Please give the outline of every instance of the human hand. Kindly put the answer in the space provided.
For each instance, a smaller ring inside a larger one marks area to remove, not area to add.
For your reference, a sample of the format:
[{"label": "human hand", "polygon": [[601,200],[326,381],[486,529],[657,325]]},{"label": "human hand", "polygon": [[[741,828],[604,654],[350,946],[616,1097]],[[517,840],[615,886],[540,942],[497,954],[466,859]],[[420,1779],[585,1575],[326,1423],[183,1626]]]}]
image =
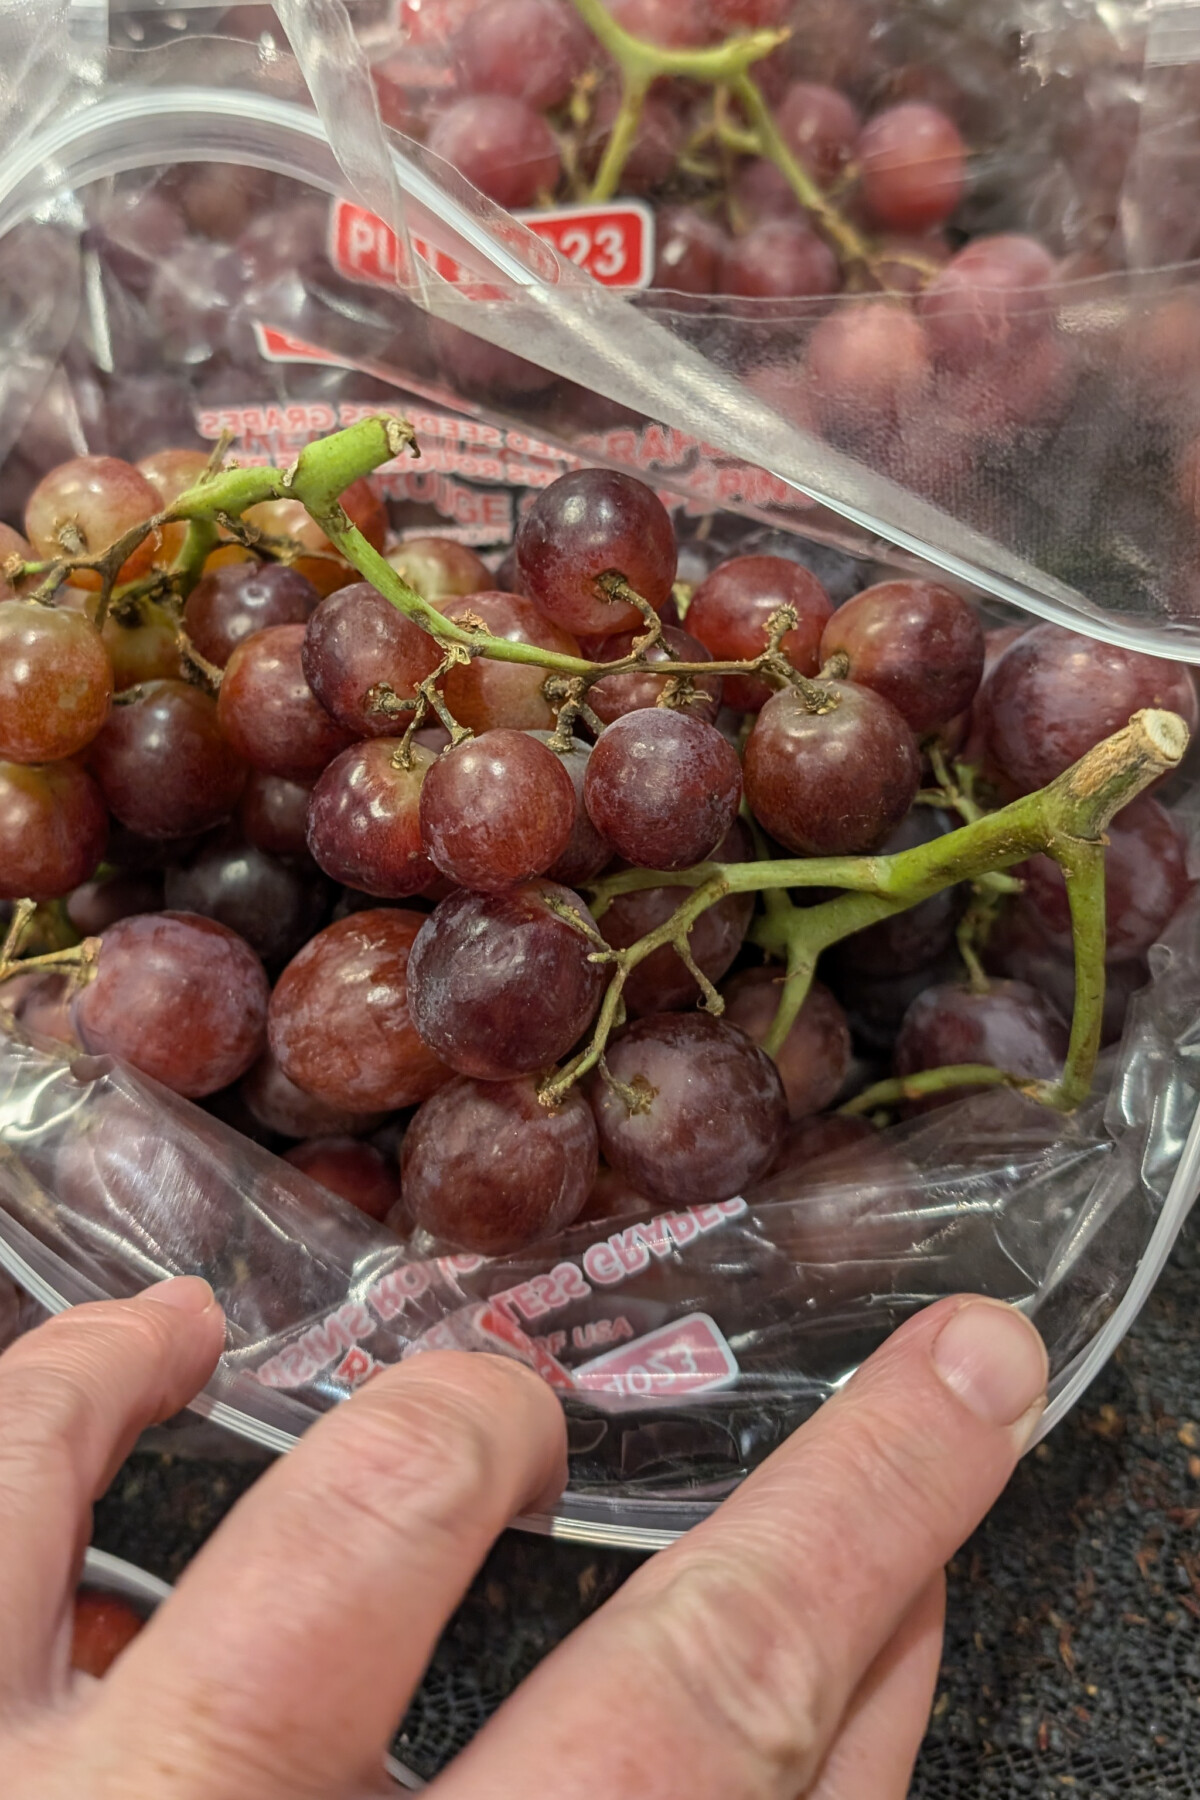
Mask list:
[{"label": "human hand", "polygon": [[[208,1379],[223,1343],[223,1319],[204,1282],[179,1279],[132,1300],[79,1308],[35,1330],[0,1358],[0,1751],[9,1800],[355,1800],[389,1791],[380,1760],[442,1628],[493,1539],[515,1513],[551,1501],[566,1477],[562,1414],[550,1390],[517,1363],[482,1355],[426,1354],[380,1375],[265,1474],[196,1557],[175,1592],[101,1682],[80,1687],[67,1668],[72,1596],[90,1507],[144,1427],[179,1410]],[[926,1721],[940,1654],[944,1564],[999,1493],[1040,1417],[1048,1365],[1039,1338],[1021,1315],[990,1301],[946,1299],[910,1321],[716,1515],[648,1564],[537,1670],[434,1786],[441,1800],[793,1800],[902,1800]]]}]

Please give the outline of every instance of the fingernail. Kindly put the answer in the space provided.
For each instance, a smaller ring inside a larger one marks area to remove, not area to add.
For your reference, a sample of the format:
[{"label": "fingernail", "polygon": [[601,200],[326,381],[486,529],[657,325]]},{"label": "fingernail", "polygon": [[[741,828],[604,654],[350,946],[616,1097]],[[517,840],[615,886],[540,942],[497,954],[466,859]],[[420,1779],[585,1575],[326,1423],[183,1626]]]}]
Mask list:
[{"label": "fingernail", "polygon": [[198,1315],[204,1312],[214,1304],[214,1293],[208,1282],[198,1277],[176,1277],[159,1282],[143,1290],[142,1297],[154,1299],[156,1303]]},{"label": "fingernail", "polygon": [[1048,1379],[1048,1357],[1037,1329],[1019,1310],[1000,1302],[974,1298],[960,1307],[943,1326],[932,1347],[932,1358],[937,1374],[978,1419],[993,1427],[1011,1426],[1023,1418],[1045,1393]]}]

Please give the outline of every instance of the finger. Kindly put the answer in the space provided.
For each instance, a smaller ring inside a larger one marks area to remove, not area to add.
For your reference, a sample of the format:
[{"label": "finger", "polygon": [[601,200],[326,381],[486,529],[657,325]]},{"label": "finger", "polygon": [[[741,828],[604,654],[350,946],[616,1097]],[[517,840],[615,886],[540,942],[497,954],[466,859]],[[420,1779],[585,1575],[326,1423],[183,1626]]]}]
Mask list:
[{"label": "finger", "polygon": [[940,1571],[916,1599],[897,1631],[867,1673],[843,1719],[841,1729],[806,1800],[905,1800],[910,1788],[913,1766],[926,1730],[942,1652],[945,1609],[945,1580]]},{"label": "finger", "polygon": [[427,1353],[386,1372],[316,1425],[291,1455],[274,1465],[241,1502],[189,1568],[178,1588],[106,1678],[104,1754],[116,1777],[131,1732],[166,1748],[155,1800],[236,1792],[240,1800],[338,1793],[377,1783],[383,1754],[443,1627],[496,1536],[517,1512],[561,1490],[565,1477],[565,1429],[560,1405],[543,1381],[512,1360],[479,1354]]},{"label": "finger", "polygon": [[153,1286],[134,1299],[81,1305],[43,1323],[0,1356],[0,1620],[0,1703],[44,1692],[53,1668],[53,1649],[90,1529],[90,1504],[104,1490],[143,1429],[176,1413],[197,1395],[211,1375],[224,1345],[224,1318],[205,1281],[185,1277]]},{"label": "finger", "polygon": [[1039,1415],[1048,1366],[1040,1338],[1019,1313],[997,1303],[961,1298],[940,1303],[906,1324],[821,1411],[711,1518],[637,1572],[611,1602],[536,1671],[443,1778],[444,1800],[504,1800],[525,1793],[531,1766],[555,1770],[555,1800],[589,1800],[595,1792],[636,1792],[641,1800],[674,1800],[681,1766],[697,1770],[688,1800],[790,1800],[814,1779],[849,1700],[914,1600],[999,1494]]}]

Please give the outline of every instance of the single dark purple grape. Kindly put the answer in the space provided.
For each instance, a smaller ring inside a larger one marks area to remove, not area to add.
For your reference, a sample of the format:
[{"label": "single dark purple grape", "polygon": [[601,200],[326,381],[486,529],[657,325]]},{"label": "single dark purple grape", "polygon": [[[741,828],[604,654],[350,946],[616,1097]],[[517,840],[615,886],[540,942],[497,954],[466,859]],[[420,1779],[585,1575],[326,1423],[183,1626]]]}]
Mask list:
[{"label": "single dark purple grape", "polygon": [[644,621],[635,607],[607,597],[596,578],[614,572],[622,575],[636,593],[658,611],[670,598],[678,562],[674,529],[665,508],[648,486],[625,474],[601,469],[580,469],[563,476],[541,491],[521,524],[516,544],[523,590],[547,617],[574,633],[594,636],[637,628]]},{"label": "single dark purple grape", "polygon": [[400,1181],[398,1173],[377,1148],[347,1136],[328,1136],[310,1139],[285,1152],[284,1159],[314,1181],[374,1220],[383,1221],[400,1199]]},{"label": "single dark purple grape", "polygon": [[183,622],[193,645],[208,662],[224,669],[237,646],[257,632],[273,626],[305,624],[319,602],[316,588],[300,572],[281,563],[256,564],[242,561],[221,566],[204,575],[188,597]]},{"label": "single dark purple grape", "polygon": [[247,842],[268,855],[286,857],[307,855],[307,818],[312,786],[251,769],[237,811],[238,824]]},{"label": "single dark purple grape", "polygon": [[[984,993],[963,984],[945,984],[929,988],[919,995],[907,1011],[894,1048],[896,1073],[902,1077],[928,1070],[963,1064],[988,1064],[1015,1076],[1046,1079],[1059,1075],[1066,1056],[1069,1034],[1067,1024],[1045,995],[1019,981],[992,981]],[[969,1086],[928,1095],[915,1104],[921,1110],[963,1097]]]},{"label": "single dark purple grape", "polygon": [[543,872],[563,855],[573,834],[576,808],[575,788],[561,760],[531,735],[502,728],[464,742],[438,759],[427,772],[420,796],[420,827],[430,858],[440,871],[460,885],[495,893]]},{"label": "single dark purple grape", "polygon": [[336,891],[307,862],[287,861],[267,855],[244,842],[236,827],[229,827],[207,841],[190,860],[166,873],[165,902],[172,911],[195,913],[217,920],[246,940],[270,969],[288,961],[328,921]]},{"label": "single dark purple grape", "polygon": [[246,779],[246,766],[221,733],[215,701],[182,681],[160,680],[129,691],[115,708],[90,750],[90,764],[114,816],[133,833],[149,839],[176,839],[205,831],[227,819],[236,806]]},{"label": "single dark purple grape", "polygon": [[[656,706],[671,679],[671,660],[695,663],[713,660],[706,646],[681,628],[664,626],[662,643],[654,645],[646,654],[646,660],[664,669],[661,675],[638,669],[602,678],[587,691],[588,706],[607,725],[628,713]],[[714,723],[721,707],[722,681],[720,675],[691,677],[691,694],[673,701],[673,709],[709,724]],[[630,656],[640,633],[628,632],[605,639],[595,650],[593,661],[614,662]]]},{"label": "single dark purple grape", "polygon": [[[565,751],[554,745],[554,751],[572,779],[576,796],[576,816],[572,834],[565,850],[546,872],[548,878],[570,887],[577,887],[595,878],[612,860],[614,853],[611,845],[596,829],[587,812],[583,797],[584,782],[593,747],[580,738],[572,738],[569,748]],[[549,746],[555,734],[548,731],[533,731],[529,734]]]},{"label": "single dark purple grape", "polygon": [[904,580],[882,583],[863,591],[837,610],[825,628],[821,642],[822,664],[839,652],[849,658],[848,678],[888,699],[920,737],[945,725],[971,703],[982,679],[985,651],[983,630],[970,606],[954,591],[929,581]]},{"label": "single dark purple grape", "polygon": [[592,821],[622,857],[635,865],[666,870],[684,869],[704,860],[713,852],[736,818],[742,795],[742,775],[736,752],[714,727],[669,709],[655,707],[624,715],[604,730],[593,751],[585,778],[584,799]]},{"label": "single dark purple grape", "polygon": [[438,874],[424,850],[420,822],[421,789],[427,773],[437,760],[434,753],[414,743],[405,752],[399,739],[378,738],[350,746],[326,768],[313,790],[308,813],[307,843],[313,859],[332,879],[379,898],[403,898],[424,891]]},{"label": "single dark purple grape", "polygon": [[108,829],[108,817],[102,793],[92,778],[72,763],[34,765],[0,762],[0,900],[27,898],[42,900],[60,899],[92,875],[104,853]]},{"label": "single dark purple grape", "polygon": [[602,1152],[607,1162],[638,1190],[664,1202],[693,1204],[732,1198],[769,1168],[779,1151],[787,1124],[787,1102],[779,1073],[772,1061],[739,1029],[704,1013],[659,1013],[632,1023],[607,1049],[608,1078],[600,1071],[592,1078],[589,1089]]},{"label": "single dark purple grape", "polygon": [[[867,979],[905,976],[934,965],[951,947],[966,898],[963,888],[950,886],[911,908],[852,935],[835,949],[835,966]],[[959,822],[941,810],[923,805],[915,807],[878,847],[878,854],[891,856],[934,842],[937,838],[956,828]]]},{"label": "single dark purple grape", "polygon": [[575,1088],[554,1111],[541,1105],[533,1078],[506,1082],[478,1082],[459,1077],[419,1109],[404,1140],[401,1163],[405,1207],[415,1224],[449,1247],[488,1256],[506,1255],[559,1233],[574,1221],[585,1203],[597,1170],[596,1128],[587,1103]]},{"label": "single dark purple grape", "polygon": [[763,827],[793,854],[827,856],[869,852],[905,817],[919,789],[921,765],[917,742],[907,723],[885,698],[854,683],[829,681],[821,684],[832,703],[827,710],[810,711],[805,698],[795,689],[782,690],[763,706],[746,746],[744,773],[747,800]]},{"label": "single dark purple grape", "polygon": [[358,1113],[330,1105],[299,1088],[287,1077],[268,1048],[243,1078],[237,1091],[252,1118],[270,1133],[287,1138],[304,1139],[367,1134],[376,1128],[384,1117],[383,1113]]},{"label": "single dark purple grape", "polygon": [[153,873],[119,872],[84,882],[71,893],[66,904],[67,915],[73,927],[84,937],[98,936],[121,918],[162,910],[164,903],[164,879]]},{"label": "single dark purple grape", "polygon": [[502,894],[458,893],[441,902],[419,932],[409,960],[409,1006],[416,1029],[454,1072],[487,1081],[507,1081],[516,1076],[548,1070],[573,1047],[592,1021],[606,986],[607,971],[594,955],[595,924],[582,900],[569,889],[545,880],[525,883]]},{"label": "single dark purple grape", "polygon": [[117,1055],[176,1092],[196,1099],[225,1087],[245,1073],[264,1048],[269,986],[260,960],[245,941],[218,922],[190,914],[167,912],[120,919],[103,934],[95,975],[75,1000],[75,1023],[87,1050]]},{"label": "single dark purple grape", "polygon": [[[827,988],[815,982],[784,1041],[773,1057],[787,1096],[789,1117],[794,1120],[810,1117],[835,1101],[844,1086],[851,1063],[851,1035],[844,1011]],[[761,1045],[772,1027],[784,992],[781,969],[765,967],[743,970],[724,986],[725,1020],[745,1032],[755,1044]]]},{"label": "single dark purple grape", "polygon": [[333,720],[309,687],[300,662],[306,627],[299,623],[268,628],[243,641],[234,651],[225,670],[218,699],[218,717],[222,733],[239,756],[254,767],[296,781],[313,780],[351,741],[350,733]]},{"label": "single dark purple grape", "polygon": [[361,737],[392,736],[403,729],[404,718],[377,705],[379,689],[387,689],[399,701],[416,699],[416,685],[434,673],[441,657],[436,640],[383,597],[370,583],[356,581],[323,599],[309,621],[302,654],[303,671],[310,687],[327,712],[346,729]]}]

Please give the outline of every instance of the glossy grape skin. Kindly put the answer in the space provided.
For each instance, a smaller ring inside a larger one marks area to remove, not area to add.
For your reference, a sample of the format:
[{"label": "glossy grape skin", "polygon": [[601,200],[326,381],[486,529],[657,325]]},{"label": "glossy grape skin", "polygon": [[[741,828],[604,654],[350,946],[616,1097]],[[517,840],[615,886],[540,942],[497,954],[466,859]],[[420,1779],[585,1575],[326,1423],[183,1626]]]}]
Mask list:
[{"label": "glossy grape skin", "polygon": [[[711,662],[711,652],[698,639],[679,627],[663,626],[663,643],[655,644],[646,654],[647,661],[661,666],[665,672],[660,675],[637,669],[603,678],[588,689],[588,706],[607,725],[628,713],[654,707],[670,680],[671,652],[675,660],[685,662]],[[708,724],[714,724],[722,702],[722,680],[721,676],[692,676],[693,698],[677,701],[672,709]],[[593,660],[600,662],[618,661],[630,656],[640,633],[631,631],[604,640],[594,651]]]},{"label": "glossy grape skin", "polygon": [[[532,730],[552,729],[556,712],[542,692],[548,671],[536,664],[508,663],[481,657],[451,669],[442,685],[446,704],[454,718],[478,734],[498,727]],[[560,654],[580,656],[580,645],[573,635],[544,616],[531,601],[515,594],[493,590],[438,603],[438,609],[449,619],[463,624],[472,617],[481,620],[490,634],[511,642],[528,644]]]},{"label": "glossy grape skin", "polygon": [[540,492],[520,526],[517,539],[519,569],[525,592],[544,614],[573,633],[596,636],[637,628],[644,622],[637,608],[607,599],[595,583],[598,576],[615,571],[658,612],[669,601],[677,569],[677,548],[671,519],[651,488],[627,475],[597,468],[571,471]]},{"label": "glossy grape skin", "polygon": [[92,1591],[82,1591],[75,1596],[71,1635],[70,1667],[94,1678],[102,1678],[146,1622],[125,1600],[113,1595]]},{"label": "glossy grape skin", "polygon": [[376,1221],[383,1221],[400,1199],[400,1179],[377,1148],[351,1137],[329,1136],[304,1141],[284,1153],[284,1159],[318,1184]]},{"label": "glossy grape skin", "polygon": [[91,876],[104,854],[109,820],[100,789],[92,778],[70,762],[40,766],[0,762],[0,899],[28,898],[44,901],[61,898]]},{"label": "glossy grape skin", "polygon": [[[828,594],[807,568],[778,556],[748,556],[731,559],[715,569],[694,593],[687,614],[687,629],[718,661],[751,660],[768,648],[768,620],[782,605],[793,607],[798,623],[782,640],[781,651],[798,672],[809,677],[818,673],[820,636],[833,610]],[[775,688],[753,676],[727,675],[723,684],[725,704],[736,710],[757,711],[768,701]]]},{"label": "glossy grape skin", "polygon": [[1027,631],[1006,651],[989,677],[986,691],[986,754],[1023,794],[1041,787],[1070,767],[1090,749],[1123,726],[1139,708],[1165,708],[1180,714],[1193,732],[1200,717],[1193,674],[1183,665],[1094,640],[1052,624],[1040,624]]},{"label": "glossy grape skin", "polygon": [[552,1068],[586,1031],[600,1003],[609,974],[594,957],[593,941],[561,915],[564,908],[595,936],[595,924],[580,897],[561,885],[543,880],[525,883],[502,894],[457,893],[442,901],[425,923],[414,944],[409,963],[409,1002],[412,1019],[425,1041],[458,1074],[486,1081],[502,1081]]},{"label": "glossy grape skin", "polygon": [[[851,1036],[845,1013],[829,990],[818,982],[813,984],[782,1045],[772,1058],[781,1076],[791,1121],[803,1119],[834,1103],[845,1083],[851,1061]],[[775,966],[740,971],[721,991],[725,1002],[724,1021],[741,1029],[756,1045],[761,1045],[773,1025],[783,993],[783,971]]]},{"label": "glossy grape skin", "polygon": [[205,831],[229,817],[236,806],[246,778],[246,768],[219,729],[217,704],[205,694],[181,681],[156,681],[132,691],[128,702],[116,707],[91,748],[90,764],[112,813],[129,830],[149,839],[171,839]]},{"label": "glossy grape skin", "polygon": [[421,831],[430,859],[442,873],[462,886],[495,893],[545,871],[563,854],[573,834],[576,806],[574,785],[562,762],[542,744],[524,733],[497,729],[463,743],[439,758],[426,774],[420,798]]},{"label": "glossy grape skin", "polygon": [[166,872],[165,901],[171,911],[195,913],[219,921],[244,939],[271,969],[289,960],[330,917],[335,890],[314,873],[309,863],[287,863],[245,844],[235,827],[229,827],[209,840],[186,862]]},{"label": "glossy grape skin", "polygon": [[471,10],[453,45],[463,87],[469,94],[504,94],[525,103],[539,113],[550,110],[569,100],[575,80],[587,70],[593,42],[577,15],[563,0],[486,0]]},{"label": "glossy grape skin", "polygon": [[541,1106],[533,1077],[509,1082],[478,1082],[459,1077],[420,1108],[405,1138],[400,1161],[405,1205],[415,1224],[450,1248],[490,1256],[509,1254],[564,1230],[580,1214],[597,1170],[596,1130],[588,1104],[574,1088],[555,1111]]},{"label": "glossy grape skin", "polygon": [[475,95],[451,105],[435,119],[427,137],[428,148],[453,166],[479,191],[508,210],[533,206],[543,197],[555,193],[561,170],[561,154],[549,124],[524,101],[501,94]]},{"label": "glossy grape skin", "polygon": [[404,729],[405,718],[376,708],[369,697],[378,686],[389,687],[398,700],[415,699],[417,684],[430,676],[440,663],[440,651],[434,637],[388,602],[370,583],[356,582],[323,599],[310,617],[301,655],[302,667],[309,686],[327,713],[345,729],[360,737],[393,736]]},{"label": "glossy grape skin", "polygon": [[727,240],[720,227],[695,208],[681,207],[662,208],[657,214],[655,264],[651,285],[654,289],[693,295],[708,295],[716,291],[721,261]]},{"label": "glossy grape skin", "polygon": [[733,825],[741,801],[742,775],[736,752],[714,727],[671,710],[656,707],[625,715],[606,728],[594,748],[585,777],[584,799],[592,821],[625,860],[638,866],[668,870],[686,868],[706,859]]},{"label": "glossy grape skin", "polygon": [[848,678],[879,693],[897,709],[918,736],[929,734],[964,710],[977,692],[983,673],[985,649],[983,630],[970,606],[951,590],[930,581],[898,580],[871,586],[839,608],[824,629],[820,652],[822,664],[839,652],[849,657]]},{"label": "glossy grape skin", "polygon": [[281,857],[301,857],[307,854],[307,817],[312,788],[309,784],[290,781],[258,770],[250,770],[237,809],[238,824],[247,842],[266,854]]},{"label": "glossy grape skin", "polygon": [[184,613],[184,624],[193,645],[204,659],[223,670],[237,646],[259,631],[275,626],[305,624],[320,601],[316,590],[305,577],[286,565],[242,562],[223,566],[204,574],[188,598]]},{"label": "glossy grape skin", "polygon": [[782,690],[763,707],[745,748],[744,776],[747,801],[763,827],[793,854],[826,856],[869,852],[902,820],[912,804],[920,784],[920,752],[910,728],[887,700],[853,683],[829,682],[822,684],[839,702],[828,712],[811,714],[795,690]]},{"label": "glossy grape skin", "polygon": [[[25,534],[39,557],[50,560],[66,554],[59,532],[73,529],[80,541],[80,554],[100,555],[128,530],[154,516],[160,509],[157,492],[133,465],[108,456],[81,456],[59,465],[44,476],[28,499],[25,516]],[[148,570],[159,547],[158,532],[150,532],[120,567],[118,583],[130,582]],[[77,585],[99,590],[102,578],[96,572],[78,569],[72,577]]]},{"label": "glossy grape skin", "polygon": [[[1120,963],[1141,956],[1158,938],[1189,893],[1186,838],[1170,814],[1152,798],[1142,795],[1117,814],[1107,829],[1105,851],[1107,960]],[[1023,902],[1036,916],[1047,943],[1067,956],[1071,953],[1072,939],[1067,885],[1059,866],[1046,856],[1037,856],[1012,872],[1026,884]]]},{"label": "glossy grape skin", "polygon": [[[692,974],[670,944],[655,949],[629,973],[621,994],[629,1017],[639,1017],[649,1013],[682,1010],[700,1000],[700,990]],[[742,946],[754,913],[754,895],[732,893],[700,913],[688,936],[692,959],[711,982],[718,983],[727,972]],[[599,927],[606,942],[615,949],[626,949],[666,922],[679,907],[687,891],[669,887],[639,889],[615,897],[604,912]],[[739,820],[713,852],[713,860],[721,863],[747,861],[753,852],[749,834]]]},{"label": "glossy grape skin", "polygon": [[739,1029],[706,1013],[659,1013],[632,1023],[607,1049],[607,1066],[614,1081],[642,1093],[642,1108],[631,1112],[625,1097],[597,1073],[588,1086],[603,1156],[633,1187],[659,1201],[695,1203],[731,1199],[772,1165],[782,1143],[787,1120],[787,1103],[779,1073],[769,1058]]},{"label": "glossy grape skin", "polygon": [[234,651],[226,667],[217,702],[221,732],[237,755],[256,768],[296,781],[313,780],[351,741],[351,734],[330,717],[305,680],[301,659],[306,629],[302,623],[270,627],[245,640]]},{"label": "glossy grape skin", "polygon": [[239,1096],[252,1117],[270,1133],[287,1138],[306,1139],[365,1134],[375,1129],[385,1116],[382,1112],[359,1113],[331,1105],[297,1087],[284,1073],[268,1048],[243,1078],[238,1089]]},{"label": "glossy grape skin", "polygon": [[264,1048],[269,988],[261,962],[244,940],[220,923],[191,914],[164,912],[121,919],[103,934],[95,976],[75,999],[75,1024],[87,1050],[116,1055],[178,1093],[194,1099],[216,1092],[244,1074]]},{"label": "glossy grape skin", "polygon": [[917,309],[935,358],[946,366],[967,371],[976,368],[982,359],[994,359],[1025,350],[1048,326],[1054,263],[1048,251],[1034,239],[1013,234],[976,238],[952,258],[917,299]]},{"label": "glossy grape skin", "polygon": [[388,562],[417,593],[432,602],[488,591],[493,588],[493,579],[486,565],[478,555],[467,546],[450,539],[433,536],[421,536],[406,539],[388,554]]},{"label": "glossy grape skin", "polygon": [[835,88],[816,83],[798,82],[791,86],[776,109],[776,120],[782,136],[793,154],[823,186],[828,186],[840,173],[852,156],[860,129],[859,117],[851,101]]},{"label": "glossy grape skin", "polygon": [[722,257],[718,278],[719,291],[727,296],[770,301],[788,301],[803,298],[817,298],[835,294],[841,289],[841,275],[835,252],[801,219],[768,217],[741,236],[730,241]]},{"label": "glossy grape skin", "polygon": [[313,789],[308,812],[307,846],[315,862],[331,878],[378,898],[402,898],[421,892],[436,878],[437,870],[424,852],[420,824],[420,793],[427,771],[437,760],[435,754],[414,743],[402,760],[400,739],[380,738],[350,746],[325,769]]},{"label": "glossy grape skin", "polygon": [[[1021,982],[1000,980],[990,982],[986,993],[976,993],[964,983],[947,983],[928,988],[911,1003],[896,1040],[894,1063],[900,1077],[931,1069],[962,1064],[988,1064],[1019,1077],[1050,1079],[1059,1075],[1066,1056],[1069,1036],[1068,1026],[1045,995]],[[920,1111],[978,1091],[962,1087],[926,1096],[913,1105]]]},{"label": "glossy grape skin", "polygon": [[426,915],[396,908],[362,911],[326,927],[287,965],[272,994],[269,1018],[269,1046],[283,1073],[297,1086],[331,1106],[353,1113],[389,1111],[417,1104],[440,1088],[451,1074],[420,1038],[410,1017],[407,995],[407,967],[410,950]]},{"label": "glossy grape skin", "polygon": [[839,307],[816,324],[807,351],[808,388],[821,427],[839,440],[873,442],[881,427],[894,430],[905,424],[926,396],[934,377],[925,332],[908,303],[890,300],[875,300]]},{"label": "glossy grape skin", "polygon": [[[612,847],[592,823],[583,800],[583,787],[593,746],[579,738],[573,738],[567,751],[555,747],[554,752],[570,776],[575,790],[576,812],[572,834],[565,849],[546,872],[547,877],[571,889],[593,879],[609,864],[614,854]],[[546,729],[529,734],[548,746],[555,734]]]},{"label": "glossy grape skin", "polygon": [[[328,553],[333,551],[333,544],[298,499],[278,499],[253,505],[243,513],[243,521],[272,536],[292,538],[307,550]],[[388,527],[386,507],[365,478],[358,478],[341,495],[338,503],[371,546],[382,553]],[[358,579],[357,572],[334,555],[307,556],[300,554],[290,565],[311,582],[322,597]]]},{"label": "glossy grape skin", "polygon": [[34,763],[60,760],[78,753],[96,736],[107,716],[113,688],[113,671],[97,630],[80,614],[15,599],[0,601],[0,758],[11,762]]},{"label": "glossy grape skin", "polygon": [[965,147],[954,122],[937,108],[916,101],[906,102],[875,115],[864,128],[858,140],[856,156],[861,172],[860,189],[864,205],[877,225],[901,231],[918,231],[943,222],[956,208],[965,188]]},{"label": "glossy grape skin", "polygon": [[84,882],[71,892],[65,909],[71,924],[83,937],[98,936],[117,920],[138,914],[162,910],[164,903],[164,883],[161,877],[152,873],[129,873],[119,872]]}]

